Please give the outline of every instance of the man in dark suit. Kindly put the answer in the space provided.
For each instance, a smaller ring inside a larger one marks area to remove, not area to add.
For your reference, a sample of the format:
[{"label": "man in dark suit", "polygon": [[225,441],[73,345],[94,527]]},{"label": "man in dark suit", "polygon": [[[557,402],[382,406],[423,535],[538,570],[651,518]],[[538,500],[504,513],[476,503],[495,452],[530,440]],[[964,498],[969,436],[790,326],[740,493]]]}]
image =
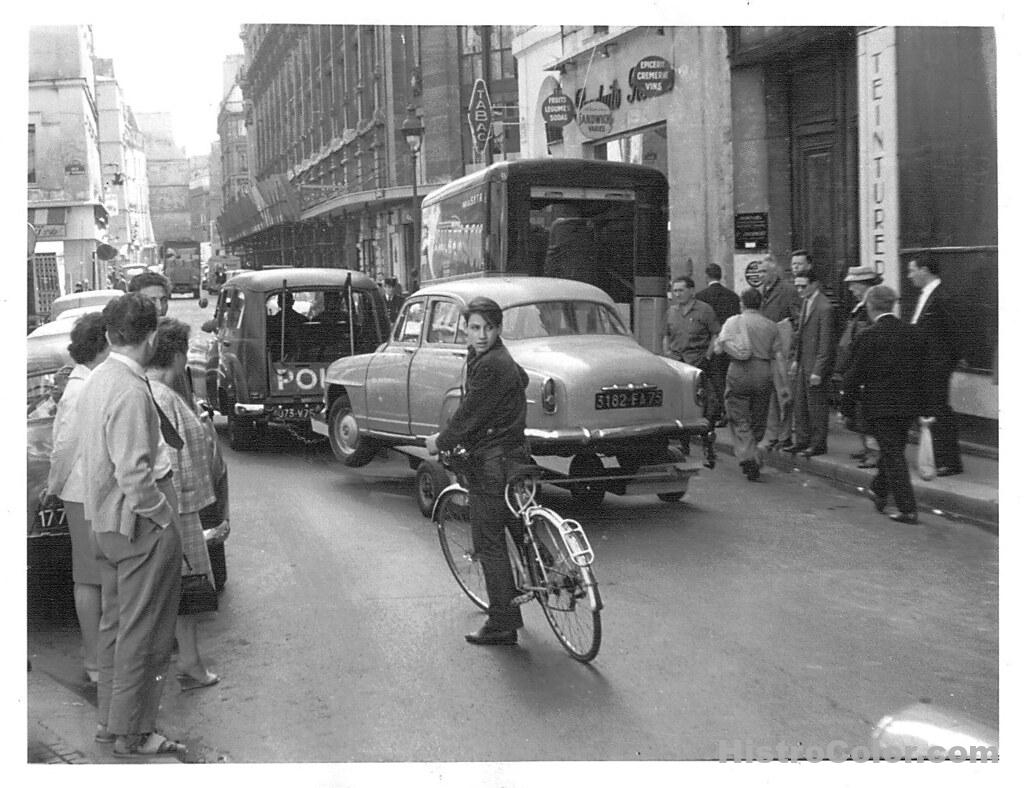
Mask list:
[{"label": "man in dark suit", "polygon": [[[760,264],[761,285],[763,298],[760,313],[779,326],[785,356],[790,357],[793,332],[796,328],[800,313],[801,299],[792,283],[783,279],[777,262],[769,255]],[[776,393],[773,389],[769,406],[768,420],[764,438],[768,449],[779,448],[787,451],[793,444],[791,438],[793,414],[793,405],[780,402]]]},{"label": "man in dark suit", "polygon": [[939,264],[932,259],[921,258],[909,262],[908,275],[912,283],[921,291],[910,322],[919,328],[926,344],[924,373],[926,380],[925,414],[937,417],[932,430],[934,445],[936,476],[950,476],[963,472],[958,439],[958,427],[955,415],[949,405],[949,385],[951,376],[961,356],[960,327],[957,305],[941,283]]},{"label": "man in dark suit", "polygon": [[404,298],[401,293],[401,290],[396,277],[388,277],[384,279],[384,300],[389,321],[393,325],[399,313],[404,302]]},{"label": "man in dark suit", "polygon": [[893,498],[899,512],[889,517],[896,522],[917,523],[916,504],[905,454],[908,430],[914,419],[921,411],[922,393],[921,378],[925,363],[925,340],[918,328],[898,319],[892,312],[897,297],[893,289],[878,284],[867,291],[865,305],[872,325],[858,334],[852,345],[852,364],[845,374],[843,384],[845,393],[858,392],[869,432],[877,438],[880,450],[876,476],[870,487],[876,509],[883,514],[889,497]]},{"label": "man in dark suit", "polygon": [[797,331],[791,352],[791,373],[795,375],[794,398],[794,444],[785,451],[809,458],[827,453],[827,445],[829,410],[828,387],[833,361],[833,306],[820,288],[814,269],[810,267],[794,278],[794,285],[801,294],[803,300]]},{"label": "man in dark suit", "polygon": [[739,313],[740,309],[740,300],[737,294],[724,286],[721,282],[722,274],[722,268],[716,263],[711,263],[705,268],[705,273],[708,280],[708,287],[696,293],[695,298],[711,306],[714,311],[720,325],[723,325],[728,318]]},{"label": "man in dark suit", "polygon": [[[695,294],[695,298],[711,306],[721,327],[729,317],[740,313],[740,298],[721,283],[722,269],[717,263],[710,263],[705,270],[709,286]],[[708,379],[716,391],[718,402],[724,402],[725,382],[729,364],[729,357],[722,354],[713,356],[707,363]],[[716,420],[716,426],[725,426],[725,419]]]}]

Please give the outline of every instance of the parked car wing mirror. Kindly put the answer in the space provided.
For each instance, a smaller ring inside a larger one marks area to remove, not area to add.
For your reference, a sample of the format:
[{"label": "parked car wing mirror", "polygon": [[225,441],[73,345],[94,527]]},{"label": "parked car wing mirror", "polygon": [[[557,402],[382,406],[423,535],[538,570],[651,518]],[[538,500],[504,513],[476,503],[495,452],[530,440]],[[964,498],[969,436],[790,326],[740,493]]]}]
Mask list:
[{"label": "parked car wing mirror", "polygon": [[203,323],[201,326],[201,330],[205,332],[212,333],[216,331],[216,318],[211,318]]}]

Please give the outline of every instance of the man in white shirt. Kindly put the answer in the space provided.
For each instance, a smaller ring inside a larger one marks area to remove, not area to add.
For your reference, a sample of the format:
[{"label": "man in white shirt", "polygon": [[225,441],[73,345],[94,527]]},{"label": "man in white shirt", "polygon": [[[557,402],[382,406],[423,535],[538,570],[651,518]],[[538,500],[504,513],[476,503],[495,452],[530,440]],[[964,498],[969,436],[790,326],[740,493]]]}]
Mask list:
[{"label": "man in white shirt", "polygon": [[908,263],[908,278],[921,291],[910,322],[918,327],[926,341],[925,386],[927,395],[924,403],[925,415],[935,416],[936,420],[932,430],[936,470],[937,476],[948,476],[962,473],[963,469],[958,440],[958,426],[956,417],[949,404],[949,385],[952,373],[961,357],[961,321],[956,301],[949,296],[941,281],[939,263],[928,257],[921,257]]}]

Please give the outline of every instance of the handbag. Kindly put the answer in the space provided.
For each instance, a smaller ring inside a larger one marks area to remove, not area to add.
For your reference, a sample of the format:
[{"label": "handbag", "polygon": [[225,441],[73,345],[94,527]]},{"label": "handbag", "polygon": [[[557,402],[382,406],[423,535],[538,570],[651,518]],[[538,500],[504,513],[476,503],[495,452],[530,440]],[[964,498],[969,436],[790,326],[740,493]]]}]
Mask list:
[{"label": "handbag", "polygon": [[216,611],[218,607],[218,601],[217,594],[207,574],[192,574],[192,568],[187,556],[183,555],[183,559],[188,569],[189,574],[183,575],[181,579],[181,591],[178,615],[189,615]]},{"label": "handbag", "polygon": [[920,429],[917,460],[918,475],[925,481],[929,481],[935,478],[936,472],[933,448],[933,441],[931,431],[931,424],[935,421],[934,417],[921,417],[919,421]]}]

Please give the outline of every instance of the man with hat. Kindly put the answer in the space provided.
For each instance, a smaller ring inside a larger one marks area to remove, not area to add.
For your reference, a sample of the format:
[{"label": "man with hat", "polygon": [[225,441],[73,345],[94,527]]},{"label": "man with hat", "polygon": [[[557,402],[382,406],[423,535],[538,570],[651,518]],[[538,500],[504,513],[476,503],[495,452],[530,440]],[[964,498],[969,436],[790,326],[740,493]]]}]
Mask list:
[{"label": "man with hat", "polygon": [[[871,321],[867,313],[865,298],[868,289],[882,282],[882,278],[872,265],[850,267],[844,280],[856,303],[850,314],[843,334],[838,342],[834,378],[840,381],[852,365],[852,345],[858,334],[871,325]],[[878,452],[878,444],[874,437],[861,432],[862,446],[860,450],[851,454],[851,458],[860,461],[858,468],[873,468],[877,466]],[[848,392],[844,391],[844,397],[839,409],[843,415],[853,419],[857,406],[857,392]]]},{"label": "man with hat", "polygon": [[393,325],[397,317],[404,302],[404,299],[396,277],[386,277],[384,280],[384,299],[388,317],[391,324]]}]

